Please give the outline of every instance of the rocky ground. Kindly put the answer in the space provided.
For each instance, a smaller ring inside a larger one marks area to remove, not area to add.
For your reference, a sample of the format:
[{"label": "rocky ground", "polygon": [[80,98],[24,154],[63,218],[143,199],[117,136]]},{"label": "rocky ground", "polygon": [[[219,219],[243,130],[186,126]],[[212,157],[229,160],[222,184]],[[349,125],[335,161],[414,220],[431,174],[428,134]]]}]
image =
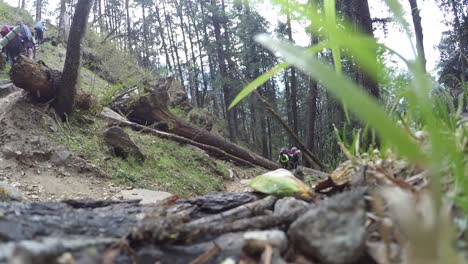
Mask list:
[{"label": "rocky ground", "polygon": [[[53,112],[48,111],[48,105],[32,102],[24,91],[18,89],[7,80],[2,80],[0,84],[0,181],[7,183],[19,189],[26,200],[39,201],[88,198],[93,199],[129,199],[137,197],[141,198],[145,197],[145,202],[151,194],[157,200],[168,195],[162,191],[153,193],[149,190],[132,188],[117,184],[102,170],[66,148],[56,137],[66,135],[66,133],[56,133],[62,130],[68,130],[73,129],[66,123],[56,122]],[[226,190],[230,192],[239,192],[247,189],[241,181],[263,172],[259,169],[242,169],[234,167],[229,169],[229,174],[226,178]],[[139,151],[119,127],[112,127],[105,132],[107,144],[119,152],[124,145],[126,151],[135,152]],[[130,142],[126,146],[123,142]],[[142,156],[140,152],[137,156]],[[127,140],[122,139],[126,136]],[[199,149],[195,150],[204,152]]]}]

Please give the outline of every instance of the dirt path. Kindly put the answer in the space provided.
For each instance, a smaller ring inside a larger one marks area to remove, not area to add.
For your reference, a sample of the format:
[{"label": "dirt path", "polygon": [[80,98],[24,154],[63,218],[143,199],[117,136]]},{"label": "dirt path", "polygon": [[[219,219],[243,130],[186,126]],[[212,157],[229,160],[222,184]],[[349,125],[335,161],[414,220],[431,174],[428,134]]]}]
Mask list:
[{"label": "dirt path", "polygon": [[[44,106],[31,103],[20,90],[0,98],[0,181],[5,181],[20,189],[27,200],[57,200],[71,198],[115,199],[119,198],[121,187],[114,185],[111,178],[106,178],[91,169],[93,168],[83,160],[68,152],[49,135],[57,130],[55,122],[47,113]],[[62,153],[62,159],[58,158],[57,153]]]}]

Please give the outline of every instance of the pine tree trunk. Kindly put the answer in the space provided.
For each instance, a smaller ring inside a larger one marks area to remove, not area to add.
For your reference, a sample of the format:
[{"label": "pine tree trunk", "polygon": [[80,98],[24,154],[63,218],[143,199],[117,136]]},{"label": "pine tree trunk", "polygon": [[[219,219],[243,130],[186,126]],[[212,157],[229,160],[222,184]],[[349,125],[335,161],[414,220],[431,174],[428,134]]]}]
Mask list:
[{"label": "pine tree trunk", "polygon": [[[211,0],[212,20],[214,29],[216,50],[218,58],[218,65],[222,80],[222,84],[224,96],[224,104],[227,109],[232,99],[232,87],[229,86],[228,69],[226,63],[226,55],[223,46],[224,41],[221,35],[221,17],[219,13],[220,12],[219,8],[216,3],[216,0]],[[236,142],[236,137],[235,112],[232,110],[227,110],[226,114],[228,126],[229,138],[232,142]]]},{"label": "pine tree trunk", "polygon": [[[192,75],[193,77],[195,94],[196,98],[195,102],[197,107],[201,107],[201,101],[199,87],[199,69],[197,65],[197,63],[195,51],[195,47],[192,29],[191,30],[191,25],[192,23],[195,31],[196,27],[195,22],[190,20],[191,14],[190,16],[191,11],[189,6],[186,6],[188,14],[187,13],[188,19],[188,23],[184,24],[185,27],[188,34],[190,46],[191,54],[191,61],[192,65],[189,70],[194,72],[193,73]],[[203,69],[203,64],[199,66]],[[200,54],[200,59],[201,57],[201,52]],[[186,1],[189,2],[190,4],[190,1]]]},{"label": "pine tree trunk", "polygon": [[143,64],[146,69],[149,65],[149,60],[148,55],[149,57],[148,44],[148,34],[146,18],[146,13],[145,4],[143,0],[141,3],[142,12],[143,28],[143,41],[144,39],[143,46],[144,53],[143,56]]},{"label": "pine tree trunk", "polygon": [[155,11],[156,17],[158,24],[158,30],[159,34],[162,44],[166,59],[166,64],[168,67],[170,72],[171,70],[172,72],[172,68],[171,61],[169,55],[169,53],[165,39],[164,28],[161,21],[160,12],[158,5],[157,3],[155,6]]},{"label": "pine tree trunk", "polygon": [[197,104],[197,100],[194,86],[194,80],[193,73],[190,66],[189,54],[187,46],[183,16],[182,7],[184,6],[176,0],[174,0],[177,16],[179,17],[180,25],[180,31],[182,34],[182,39],[183,47],[185,58],[185,63],[188,76],[189,86],[189,93],[191,98],[192,104]]},{"label": "pine tree trunk", "polygon": [[[316,139],[316,132],[315,128],[317,108],[318,92],[318,83],[311,79],[309,81],[309,88],[307,102],[307,120],[306,143],[306,147],[313,152]],[[311,37],[311,45],[317,44],[317,38]]]},{"label": "pine tree trunk", "polygon": [[26,0],[21,0],[21,8],[24,9],[25,9],[26,5]]},{"label": "pine tree trunk", "polygon": [[[371,17],[368,2],[368,0],[352,0],[350,6],[354,9],[353,16],[353,22],[368,34],[369,36],[374,37],[373,32],[372,20]],[[379,89],[378,84],[375,79],[370,76],[362,68],[358,67],[358,80],[359,84],[367,90],[369,94],[376,98],[380,98],[380,93]],[[375,51],[375,60],[377,60],[377,51]]]},{"label": "pine tree trunk", "polygon": [[81,44],[86,32],[88,18],[92,5],[93,0],[79,0],[76,6],[75,12],[71,26],[69,38],[67,44],[67,49],[64,67],[62,74],[61,83],[56,95],[56,99],[54,107],[58,115],[64,120],[71,114],[73,110],[77,84],[81,66]]},{"label": "pine tree trunk", "polygon": [[41,21],[42,7],[42,0],[36,0],[36,21]]},{"label": "pine tree trunk", "polygon": [[424,48],[423,37],[423,28],[422,30],[420,11],[418,7],[417,0],[409,0],[413,22],[416,38],[416,43],[418,55],[421,59],[421,61],[424,71],[426,71],[426,60]]},{"label": "pine tree trunk", "polygon": [[178,66],[177,67],[179,74],[179,79],[183,88],[184,88],[185,91],[185,87],[182,68],[180,62],[180,58],[178,49],[177,44],[177,40],[173,26],[171,21],[172,17],[167,12],[165,5],[163,3],[163,7],[165,19],[168,29],[169,40],[171,44],[173,53],[175,54],[175,61],[173,56],[173,58],[174,64]]},{"label": "pine tree trunk", "polygon": [[129,0],[125,0],[125,4],[126,20],[127,41],[127,48],[130,53],[134,52],[133,51],[133,44],[132,35],[131,20],[129,12]]},{"label": "pine tree trunk", "polygon": [[[466,57],[468,54],[467,50],[468,48],[468,35],[463,28],[460,22],[458,11],[456,6],[455,1],[450,1],[454,18],[455,23],[454,28],[455,30],[458,34],[459,48],[460,68],[461,72],[460,77],[461,84],[465,85],[466,83],[465,77],[466,67]],[[462,15],[462,19],[466,19],[463,14]]]},{"label": "pine tree trunk", "polygon": [[[292,120],[290,122],[292,126],[293,130],[296,135],[298,135],[298,119],[297,98],[297,82],[296,71],[294,67],[290,67],[290,98],[289,100],[291,108],[286,109],[289,110],[287,111],[291,110],[291,118]],[[293,42],[292,34],[291,21],[289,12],[288,11],[287,20],[287,30],[288,38],[290,42]]]},{"label": "pine tree trunk", "polygon": [[61,0],[60,3],[59,25],[58,34],[59,32],[59,39],[61,42],[65,42],[66,38],[66,23],[65,19],[66,13],[66,0]]}]

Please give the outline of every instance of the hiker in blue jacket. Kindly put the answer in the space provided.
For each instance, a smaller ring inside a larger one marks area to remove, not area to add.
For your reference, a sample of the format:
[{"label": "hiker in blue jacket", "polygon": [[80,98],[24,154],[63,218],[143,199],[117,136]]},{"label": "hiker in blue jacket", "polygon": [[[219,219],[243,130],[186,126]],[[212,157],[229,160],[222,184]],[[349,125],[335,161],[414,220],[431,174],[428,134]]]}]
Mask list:
[{"label": "hiker in blue jacket", "polygon": [[44,31],[47,31],[47,28],[45,26],[43,21],[38,21],[40,22],[37,22],[35,27],[36,35],[37,40],[38,44],[39,45],[43,43],[44,35]]},{"label": "hiker in blue jacket", "polygon": [[31,30],[30,29],[26,24],[21,21],[17,23],[18,24],[16,25],[21,27],[21,31],[20,31],[22,36],[23,46],[25,50],[27,57],[28,57],[33,60],[34,58],[34,41]]}]

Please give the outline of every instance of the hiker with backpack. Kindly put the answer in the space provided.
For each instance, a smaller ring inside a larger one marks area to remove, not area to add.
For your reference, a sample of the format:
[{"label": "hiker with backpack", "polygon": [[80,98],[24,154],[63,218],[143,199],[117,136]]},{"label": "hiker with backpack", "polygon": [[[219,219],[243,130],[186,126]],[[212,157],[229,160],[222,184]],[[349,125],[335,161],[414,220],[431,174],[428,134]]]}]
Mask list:
[{"label": "hiker with backpack", "polygon": [[290,153],[289,152],[291,169],[297,169],[297,168],[300,164],[302,160],[302,155],[301,151],[296,148],[297,147],[292,147]]},{"label": "hiker with backpack", "polygon": [[43,21],[40,21],[36,23],[35,28],[36,36],[38,45],[41,45],[44,41],[44,31],[47,31],[47,28],[45,26]]},{"label": "hiker with backpack", "polygon": [[278,157],[278,161],[283,169],[288,169],[289,160],[288,149],[284,147],[282,149],[281,147],[280,153]]},{"label": "hiker with backpack", "polygon": [[[8,42],[3,49],[7,55],[7,59],[9,64],[12,65],[16,57],[19,56],[24,49],[22,39],[21,33],[17,33],[13,38],[9,39],[8,38]],[[15,28],[12,26],[6,25],[1,29],[0,33],[3,38],[4,38]]]},{"label": "hiker with backpack", "polygon": [[35,46],[34,39],[32,33],[30,29],[24,22],[21,21],[17,23],[17,26],[20,26],[21,30],[22,39],[24,50],[26,54],[26,56],[32,60],[34,59],[34,50]]}]

